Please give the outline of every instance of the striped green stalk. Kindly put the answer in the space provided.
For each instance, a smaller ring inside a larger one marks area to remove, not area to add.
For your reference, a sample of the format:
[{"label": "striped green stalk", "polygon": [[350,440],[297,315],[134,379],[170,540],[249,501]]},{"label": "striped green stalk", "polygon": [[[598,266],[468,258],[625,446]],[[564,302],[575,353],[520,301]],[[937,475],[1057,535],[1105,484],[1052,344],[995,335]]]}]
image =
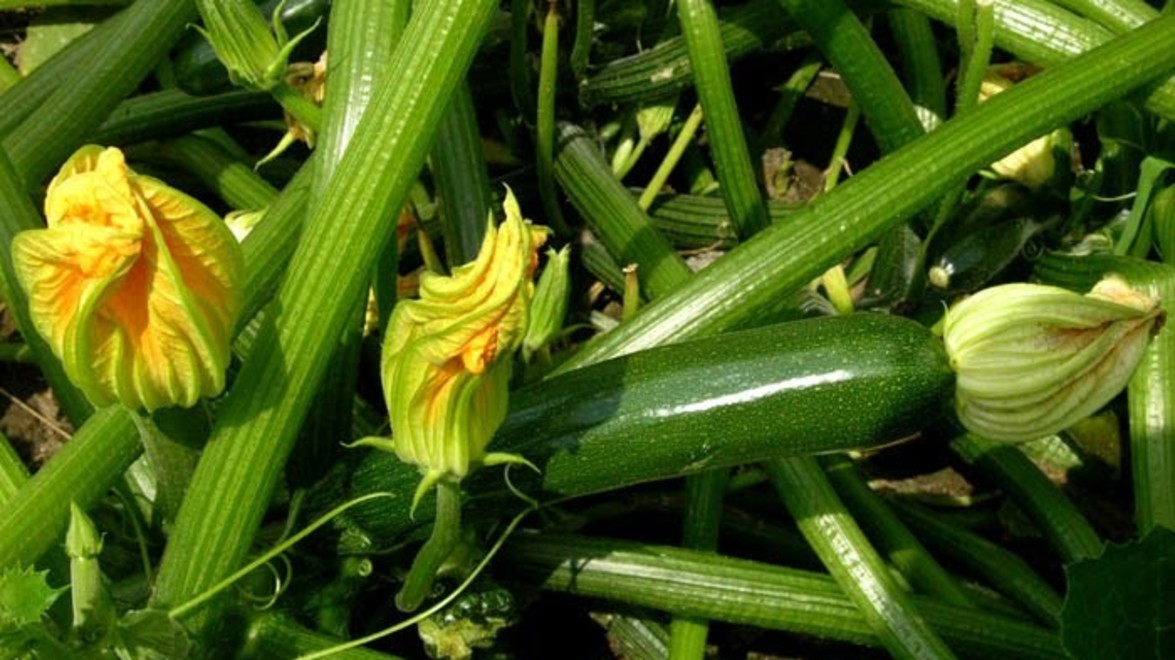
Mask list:
[{"label": "striped green stalk", "polygon": [[951,442],[952,449],[970,463],[974,464],[997,483],[1024,510],[1059,553],[1065,563],[1096,557],[1101,554],[1104,545],[1102,540],[1077,508],[1016,446],[992,441],[965,433]]},{"label": "striped green stalk", "polygon": [[180,168],[197,178],[226,203],[235,209],[256,210],[265,208],[277,197],[278,191],[269,183],[258,175],[251,166],[233,156],[217,143],[207,138],[195,135],[189,135],[162,141],[149,156],[160,158],[166,163]]},{"label": "striped green stalk", "polygon": [[699,101],[702,107],[714,163],[718,173],[720,188],[736,232],[741,237],[753,235],[768,225],[767,214],[750,156],[735,100],[718,20],[711,0],[676,0],[677,14],[685,41]]},{"label": "striped green stalk", "polygon": [[119,406],[112,406],[94,412],[89,421],[76,432],[68,443],[12,496],[0,512],[0,570],[10,566],[29,566],[34,564],[44,552],[59,543],[67,525],[71,500],[84,509],[90,508],[104,496],[114,482],[140,454],[141,449],[136,425],[131,413]]},{"label": "striped green stalk", "polygon": [[[90,53],[84,64],[65,74],[54,91],[17,127],[4,134],[2,145],[27,187],[36,185],[79,146],[89,140],[91,133],[129,93],[133,91],[184,32],[196,15],[192,3],[184,1],[160,2],[141,0],[122,12],[127,16],[116,25],[121,29],[105,34],[108,39]],[[20,89],[19,85],[4,95],[5,99]]]},{"label": "striped green stalk", "polygon": [[[567,592],[589,598],[604,598],[674,613],[879,647],[881,642],[871,631],[853,603],[827,575],[694,551],[593,537],[539,534],[518,536],[504,547],[498,568],[554,592]],[[954,648],[971,657],[1028,658],[1065,658],[1055,632],[979,611],[953,607],[925,597],[911,597],[919,612]]]},{"label": "striped green stalk", "polygon": [[20,74],[12,64],[8,62],[7,58],[0,58],[0,94],[4,93],[20,82],[22,78]]},{"label": "striped green stalk", "polygon": [[939,564],[922,543],[898,518],[890,507],[870,488],[855,465],[844,455],[835,455],[820,459],[831,483],[856,519],[916,592],[936,597],[945,602],[961,607],[974,607],[974,600],[964,592],[956,580]]},{"label": "striped green stalk", "polygon": [[924,126],[928,128],[932,126],[922,113],[928,113],[940,121],[946,119],[946,86],[937,44],[929,19],[923,14],[906,9],[898,8],[887,13],[888,23],[903,63],[903,72],[909,94]]},{"label": "striped green stalk", "polygon": [[1060,623],[1062,600],[1055,590],[1020,557],[1001,546],[963,528],[945,521],[913,503],[908,503],[896,498],[890,501],[898,513],[933,549],[986,580],[994,587],[1014,600],[1047,626],[1058,627]]},{"label": "striped green stalk", "polygon": [[301,242],[275,300],[277,314],[266,321],[252,356],[243,366],[223,406],[164,555],[153,601],[166,606],[194,596],[237,568],[247,554],[290,447],[332,354],[319,348],[337,339],[386,239],[394,233],[396,213],[405,200],[456,85],[463,78],[497,3],[486,0],[458,0],[427,4],[415,12],[340,164],[320,198],[312,202]]},{"label": "striped green stalk", "polygon": [[[690,195],[664,194],[655,197],[649,211],[654,227],[679,249],[714,248],[728,249],[736,243],[723,200],[715,198]],[[773,223],[781,222],[795,214],[803,205],[789,202],[768,202],[769,219]]]},{"label": "striped green stalk", "polygon": [[556,134],[555,109],[558,63],[558,38],[560,21],[557,1],[546,2],[540,63],[540,73],[538,90],[535,135],[535,166],[538,186],[544,212],[544,223],[563,236],[568,236],[569,232],[559,207],[553,172]]},{"label": "striped green stalk", "polygon": [[1054,0],[1055,3],[1089,19],[1093,20],[1116,32],[1126,32],[1154,18],[1159,12],[1142,0]]},{"label": "striped green stalk", "polygon": [[[1110,30],[1044,0],[1018,0],[1014,2],[999,2],[995,8],[995,45],[1022,60],[1045,67],[1053,67],[1109,41],[1115,36]],[[1175,79],[1167,76],[1157,86],[1147,87],[1145,108],[1169,120],[1175,120]],[[958,0],[897,0],[899,5],[922,12],[949,25],[956,25]],[[1038,136],[1048,131],[1039,131],[1028,137]],[[1160,73],[1166,70],[1160,66],[1154,69]]]},{"label": "striped green stalk", "polygon": [[[249,622],[244,645],[237,656],[243,660],[286,660],[335,646],[344,641],[309,629],[290,619],[286,615],[273,611],[267,611],[257,615]],[[398,656],[389,655],[361,647],[340,651],[330,657],[339,660],[398,660]]]},{"label": "striped green stalk", "polygon": [[[1159,525],[1175,530],[1175,443],[1171,442],[1175,418],[1175,333],[1167,324],[1151,341],[1127,388],[1130,435],[1130,454],[1136,524],[1142,534]],[[1103,255],[1075,257],[1049,253],[1036,264],[1035,275],[1046,282],[1086,292],[1107,273],[1115,273],[1123,277],[1132,285],[1164,301],[1175,301],[1175,266],[1132,258]]]},{"label": "striped green stalk", "polygon": [[[693,79],[693,73],[684,38],[677,36],[666,39],[640,53],[608,62],[597,72],[587,78],[580,86],[580,101],[586,105],[617,104],[630,104],[667,97],[689,85]],[[726,60],[733,61],[791,34],[788,40],[790,46],[806,45],[807,41],[792,22],[780,14],[776,0],[751,0],[744,4],[718,13],[719,29]]]},{"label": "striped green stalk", "polygon": [[631,194],[614,176],[599,150],[596,141],[576,125],[561,123],[556,139],[560,147],[555,163],[555,175],[563,190],[584,219],[621,265],[636,264],[642,291],[650,299],[664,297],[680,287],[691,275],[689,268],[666,240],[652,226],[648,218],[637,205]]},{"label": "striped green stalk", "polygon": [[95,143],[106,145],[126,145],[161,138],[182,135],[200,129],[240,122],[267,119],[281,119],[280,110],[267,94],[247,91],[235,91],[209,96],[192,96],[177,90],[165,90],[133,97],[121,102],[89,137]]},{"label": "striped green stalk", "polygon": [[448,264],[455,266],[473,260],[479,251],[486,229],[486,221],[490,211],[491,191],[473,99],[468,83],[463,82],[456,91],[438,133],[430,159],[440,201],[440,214]]},{"label": "striped green stalk", "polygon": [[593,38],[595,13],[595,0],[575,0],[574,4],[576,9],[575,26],[575,36],[572,49],[569,58],[569,65],[577,81],[584,78],[589,63],[590,53]]},{"label": "striped green stalk", "polygon": [[80,68],[84,68],[88,61],[116,35],[122,34],[128,20],[133,20],[145,7],[136,7],[135,11],[123,11],[107,19],[68,44],[61,50],[26,76],[10,90],[3,93],[4,113],[0,114],[0,136],[5,136],[37,111],[71,73]]},{"label": "striped green stalk", "polygon": [[9,442],[8,438],[0,434],[0,506],[7,506],[8,502],[30,478],[28,470]]},{"label": "striped green stalk", "polygon": [[883,152],[892,152],[923,134],[924,130],[913,105],[901,82],[866,28],[841,0],[778,0],[786,11],[814,40],[816,44],[841,75]]},{"label": "striped green stalk", "polygon": [[950,658],[954,655],[914,607],[909,596],[894,580],[887,567],[841,502],[817,460],[811,456],[771,460],[765,466],[773,485],[803,534],[833,577],[856,606],[869,628],[882,642],[888,651],[898,658]]},{"label": "striped green stalk", "polygon": [[1140,86],[1175,65],[1175,49],[1169,48],[1169,35],[1175,28],[1175,15],[1165,15],[1151,24],[1029,79],[876,163],[801,211],[785,225],[771,226],[703,271],[675,293],[646,307],[635,320],[593,341],[561,368],[568,369],[651,346],[716,333],[765,314],[785,295],[800,288],[848,254],[870,243],[886,230],[906,220],[989,163],[1033,137],[1063,125]]},{"label": "striped green stalk", "polygon": [[[682,547],[707,552],[714,552],[717,548],[724,496],[729,475],[728,469],[714,469],[687,477],[685,489],[686,506]],[[670,623],[669,659],[674,660],[686,660],[701,659],[705,657],[709,623],[706,619],[684,616],[674,616]]]}]

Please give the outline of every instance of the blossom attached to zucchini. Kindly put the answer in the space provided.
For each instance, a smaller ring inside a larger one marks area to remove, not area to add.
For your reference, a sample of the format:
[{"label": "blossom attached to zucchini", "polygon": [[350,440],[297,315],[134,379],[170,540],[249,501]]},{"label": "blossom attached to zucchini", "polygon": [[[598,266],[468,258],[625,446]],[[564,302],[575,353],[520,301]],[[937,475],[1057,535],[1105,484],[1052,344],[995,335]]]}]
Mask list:
[{"label": "blossom attached to zucchini", "polygon": [[424,476],[413,500],[413,508],[426,491],[442,479],[460,480],[476,465],[526,461],[515,455],[486,452],[486,447],[505,416],[513,355],[521,345],[526,332],[534,290],[533,276],[537,263],[537,251],[546,239],[546,229],[526,223],[512,194],[508,192],[504,205],[506,218],[498,228],[490,224],[476,261],[454,268],[450,276],[426,272],[420,278],[419,299],[400,302],[392,314],[383,349],[382,370],[385,396],[393,431],[393,439],[368,438],[359,442],[395,452],[401,460],[417,465]]},{"label": "blossom attached to zucchini", "polygon": [[96,406],[121,403],[131,409],[192,405],[202,396],[214,396],[224,389],[232,330],[242,305],[238,283],[242,281],[243,263],[239,245],[221,219],[201,203],[155,179],[132,172],[118,149],[90,145],[83,147],[69,159],[49,185],[45,205],[48,228],[24,231],[13,240],[12,249],[16,274],[29,299],[30,315],[36,328],[62,362],[68,376]]},{"label": "blossom attached to zucchini", "polygon": [[1152,335],[1159,329],[1165,315],[1157,300],[1129,287],[1120,277],[1108,276],[1086,296],[1056,287],[1022,283],[1002,285],[981,291],[948,310],[944,330],[945,347],[957,376],[956,409],[960,420],[970,431],[993,440],[1020,441],[1035,439],[1055,433],[1094,413],[1125,387]]}]

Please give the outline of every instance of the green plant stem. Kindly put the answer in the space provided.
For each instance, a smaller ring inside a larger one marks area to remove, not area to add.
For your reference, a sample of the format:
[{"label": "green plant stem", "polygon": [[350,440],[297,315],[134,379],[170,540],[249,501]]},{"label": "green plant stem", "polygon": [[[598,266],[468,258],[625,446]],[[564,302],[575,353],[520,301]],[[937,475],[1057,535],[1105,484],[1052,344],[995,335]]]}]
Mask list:
[{"label": "green plant stem", "polygon": [[20,82],[22,78],[19,72],[8,62],[7,58],[0,58],[0,94],[4,93]]},{"label": "green plant stem", "polygon": [[162,141],[152,155],[161,157],[164,162],[178,167],[195,176],[234,209],[259,210],[269,205],[278,196],[278,191],[269,183],[255,172],[251,166],[233,156],[218,144],[207,138],[193,135]]},{"label": "green plant stem", "polygon": [[1004,489],[1036,524],[1058,552],[1065,563],[1097,557],[1103,549],[1103,542],[1082,514],[1016,446],[998,443],[969,434],[963,434],[952,441],[951,446],[954,451],[981,469]]},{"label": "green plant stem", "polygon": [[13,449],[7,437],[0,433],[0,507],[7,506],[8,502],[29,479],[30,475],[27,468]]},{"label": "green plant stem", "polygon": [[870,488],[852,461],[840,454],[820,459],[831,483],[850,511],[885,553],[890,563],[896,567],[917,592],[936,597],[944,602],[961,607],[975,607],[972,598],[965,593],[954,578],[943,568],[878,495]]},{"label": "green plant stem", "polygon": [[651,299],[668,295],[690,277],[691,271],[668,242],[653,228],[647,215],[640,209],[630,193],[614,176],[599,150],[596,141],[576,125],[561,123],[558,136],[559,150],[556,156],[555,175],[567,196],[601,241],[621,265],[637,264],[642,291]]},{"label": "green plant stem", "polygon": [[110,145],[125,145],[160,138],[181,135],[200,129],[253,120],[280,119],[281,113],[274,105],[270,96],[261,92],[236,91],[210,96],[192,96],[177,90],[165,90],[133,97],[120,103],[90,137],[94,143]]},{"label": "green plant stem", "polygon": [[1098,22],[1103,26],[1117,32],[1126,32],[1154,18],[1158,13],[1155,9],[1142,0],[1053,0],[1057,4],[1083,16]]},{"label": "green plant stem", "polygon": [[[1011,53],[1019,59],[1044,67],[1052,67],[1110,41],[1114,36],[1111,31],[1044,0],[1019,0],[1013,3],[998,3],[995,14],[995,46]],[[1170,120],[1175,120],[1175,80],[1168,76],[1146,89],[1146,109]],[[898,0],[898,4],[924,13],[951,26],[957,21],[957,0]]]},{"label": "green plant stem", "polygon": [[815,79],[823,65],[823,61],[818,56],[809,54],[795,70],[780,90],[780,96],[762,130],[761,139],[764,145],[779,144],[782,140],[783,129],[790,119],[800,99]]},{"label": "green plant stem", "polygon": [[[275,316],[266,319],[252,356],[243,366],[219,416],[162,560],[153,602],[167,606],[200,592],[237,567],[248,551],[287,455],[332,354],[317,348],[339,337],[384,242],[395,231],[395,220],[421,165],[453,90],[465,74],[496,3],[485,0],[458,0],[427,4],[414,13],[380,84],[354,132],[351,144],[322,195],[312,203],[303,236],[276,298]],[[214,607],[207,618],[216,619]]]},{"label": "green plant stem", "polygon": [[955,113],[960,114],[969,110],[979,103],[980,88],[991,58],[994,36],[994,3],[990,0],[972,0],[959,6],[963,8],[970,7],[973,11],[969,13],[962,8],[958,23],[959,31],[960,49],[963,55],[961,67],[963,72],[958,79]]},{"label": "green plant stem", "polygon": [[322,127],[322,111],[320,107],[286,83],[281,82],[269,90],[274,99],[297,121],[305,126],[315,135]]},{"label": "green plant stem", "polygon": [[0,362],[9,362],[26,364],[35,363],[35,357],[32,350],[28,344],[7,342],[8,343],[0,343]]},{"label": "green plant stem", "polygon": [[94,412],[90,422],[77,431],[69,442],[23,486],[9,500],[0,513],[0,569],[11,566],[29,566],[35,563],[43,553],[59,541],[66,527],[71,499],[84,509],[92,507],[108,490],[114,477],[123,473],[142,451],[132,414],[117,405]]},{"label": "green plant stem", "polygon": [[[605,104],[630,104],[665,98],[689,85],[693,79],[693,71],[684,38],[676,36],[664,40],[638,54],[610,61],[582,83],[579,90],[581,103],[591,106]],[[791,34],[785,47],[807,45],[807,41],[788,18],[780,16],[777,0],[751,0],[745,4],[718,12],[719,30],[725,54],[723,61],[733,61]]]},{"label": "green plant stem", "polygon": [[[1171,442],[1171,429],[1175,427],[1175,403],[1170,395],[1175,389],[1175,331],[1166,324],[1151,341],[1127,388],[1130,435],[1130,450],[1135,520],[1141,534],[1157,526],[1175,529],[1175,444]],[[1048,253],[1036,266],[1034,274],[1045,282],[1085,292],[1107,274],[1114,273],[1126,278],[1131,285],[1162,300],[1175,300],[1175,266],[1132,258],[1103,255],[1072,257]]]},{"label": "green plant stem", "polygon": [[[84,64],[65,75],[44,102],[17,127],[4,134],[3,147],[27,186],[36,185],[74,150],[88,139],[91,133],[125,96],[132,92],[196,17],[195,5],[190,2],[137,2],[122,12],[118,30],[105,33],[108,40],[95,47]],[[17,92],[19,85],[4,96]]]},{"label": "green plant stem", "polygon": [[640,196],[637,203],[642,210],[647,210],[665,185],[669,177],[680,161],[687,148],[691,144],[703,118],[702,105],[695,106],[680,129],[669,150]]},{"label": "green plant stem", "polygon": [[535,163],[539,190],[545,214],[544,222],[562,236],[569,236],[569,231],[558,203],[553,172],[556,128],[555,123],[555,109],[558,62],[558,37],[560,20],[558,12],[558,2],[549,0],[546,4],[543,33],[537,105],[535,137],[536,153]]},{"label": "green plant stem", "polygon": [[[890,11],[888,15],[889,25],[903,62],[903,71],[910,97],[924,125],[928,129],[946,119],[946,87],[936,41],[929,19],[923,14],[906,9],[898,8]],[[925,111],[937,119],[931,125],[926,117],[921,115]]]},{"label": "green plant stem", "polygon": [[[534,534],[514,538],[503,551],[499,568],[551,591],[636,604],[674,613],[745,625],[812,635],[821,638],[875,646],[881,645],[854,604],[830,577],[826,575],[673,547],[664,547],[595,537]],[[916,596],[910,598],[933,627],[953,646],[973,657],[1064,658],[1055,632],[990,614],[946,605],[936,600]]]},{"label": "green plant stem", "polygon": [[757,233],[768,225],[767,215],[736,106],[717,16],[710,0],[676,0],[677,13],[693,71],[696,90],[704,113],[711,149],[723,196],[737,235],[744,237]]},{"label": "green plant stem", "polygon": [[473,99],[468,84],[463,82],[456,91],[438,133],[431,156],[432,167],[441,204],[440,213],[448,262],[452,267],[471,261],[478,255],[486,230],[486,222],[490,212],[491,191]]},{"label": "green plant stem", "polygon": [[788,224],[771,226],[698,274],[673,294],[646,307],[638,319],[594,340],[559,369],[564,370],[655,345],[716,333],[765,314],[786,294],[799,289],[836,262],[912,216],[985,165],[1033,137],[1071,121],[1147,82],[1154,74],[1175,66],[1175,49],[1169,48],[1169,34],[1175,27],[1175,16],[1165,15],[1147,26],[1025,81],[878,162],[800,212]]},{"label": "green plant stem", "polygon": [[575,36],[569,60],[570,67],[576,80],[582,80],[586,74],[589,61],[594,29],[595,11],[595,0],[575,0],[576,22]]},{"label": "green plant stem", "polygon": [[907,503],[895,498],[890,501],[902,519],[923,536],[928,545],[986,580],[992,585],[1013,599],[1043,623],[1051,627],[1058,627],[1060,623],[1062,600],[1055,590],[1020,557],[999,545],[956,525],[948,523],[913,503]]},{"label": "green plant stem", "polygon": [[[708,471],[687,477],[685,490],[686,504],[683,538],[683,547],[701,551],[716,551],[718,543],[718,535],[722,517],[722,508],[729,471],[724,469]],[[709,624],[707,620],[694,617],[674,616],[670,624],[669,659],[674,660],[700,659],[705,657]]]},{"label": "green plant stem", "polygon": [[821,50],[841,75],[883,152],[892,152],[923,134],[924,130],[911,101],[897,76],[863,24],[840,0],[778,0],[792,18],[811,35]]},{"label": "green plant stem", "polygon": [[430,536],[415,557],[403,584],[395,599],[397,608],[403,612],[412,612],[419,608],[429,595],[438,570],[458,545],[461,535],[461,494],[457,484],[443,479],[436,487],[436,511]]},{"label": "green plant stem", "polygon": [[[259,614],[254,614],[249,624],[244,648],[240,650],[240,658],[247,660],[285,660],[332,647],[343,641],[308,629],[280,613],[269,611]],[[330,657],[340,660],[397,660],[398,656],[394,656],[363,648],[355,648],[339,651]]]},{"label": "green plant stem", "polygon": [[535,95],[531,86],[531,66],[528,53],[528,22],[532,4],[532,0],[511,0],[510,10],[511,20],[510,52],[509,57],[510,90],[516,108],[522,113],[523,118],[533,119],[532,108],[536,107]]},{"label": "green plant stem", "polygon": [[808,456],[768,461],[766,468],[776,490],[807,540],[836,581],[855,604],[870,628],[896,658],[949,658],[954,656],[913,606],[908,596],[894,581],[887,567],[871,546],[836,494],[816,459]]},{"label": "green plant stem", "polygon": [[824,193],[831,192],[836,186],[839,181],[841,173],[848,166],[846,157],[862,112],[855,101],[850,104],[833,148],[828,167],[825,169],[824,186]]}]

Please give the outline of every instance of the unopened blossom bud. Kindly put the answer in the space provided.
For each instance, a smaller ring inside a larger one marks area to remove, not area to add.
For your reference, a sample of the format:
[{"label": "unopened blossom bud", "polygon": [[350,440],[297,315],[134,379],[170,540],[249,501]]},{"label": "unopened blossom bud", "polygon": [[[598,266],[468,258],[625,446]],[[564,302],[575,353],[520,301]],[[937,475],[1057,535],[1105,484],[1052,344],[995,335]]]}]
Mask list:
[{"label": "unopened blossom bud", "polygon": [[61,360],[67,375],[96,406],[121,403],[132,409],[192,405],[202,396],[214,396],[224,389],[232,329],[241,310],[242,255],[236,240],[220,218],[200,202],[152,178],[133,173],[120,150],[89,145],[74,154],[49,185],[45,203],[48,228],[24,231],[13,239],[12,250],[16,274],[29,299],[29,310],[34,326]]},{"label": "unopened blossom bud", "polygon": [[999,441],[1025,441],[1055,433],[1094,413],[1124,388],[1165,315],[1157,300],[1129,287],[1122,279],[1112,275],[1103,280],[1086,296],[1056,287],[1022,283],[1002,285],[983,290],[948,310],[944,331],[945,347],[957,376],[956,409],[961,422],[973,433]]},{"label": "unopened blossom bud", "polygon": [[533,274],[537,265],[537,250],[546,239],[546,229],[525,222],[513,195],[508,192],[504,205],[507,217],[498,228],[490,224],[476,260],[453,269],[451,276],[427,272],[420,276],[419,299],[400,302],[393,311],[383,347],[382,374],[386,401],[393,431],[391,441],[369,438],[360,443],[394,451],[401,460],[417,465],[424,476],[414,502],[431,486],[443,478],[460,480],[476,465],[523,460],[505,454],[487,454],[486,447],[505,416],[513,355],[521,344],[526,331],[534,289]]},{"label": "unopened blossom bud", "polygon": [[204,26],[198,29],[209,41],[221,62],[228,71],[230,79],[234,84],[260,91],[268,91],[283,81],[291,52],[301,39],[315,29],[316,25],[290,39],[283,28],[279,17],[280,5],[272,18],[274,26],[273,32],[255,4],[250,0],[196,0]]},{"label": "unopened blossom bud", "polygon": [[564,246],[561,250],[548,249],[546,264],[538,282],[531,311],[531,317],[523,343],[524,358],[529,360],[531,355],[558,337],[563,327],[563,323],[569,304],[571,287],[569,270],[570,260],[570,246]]}]

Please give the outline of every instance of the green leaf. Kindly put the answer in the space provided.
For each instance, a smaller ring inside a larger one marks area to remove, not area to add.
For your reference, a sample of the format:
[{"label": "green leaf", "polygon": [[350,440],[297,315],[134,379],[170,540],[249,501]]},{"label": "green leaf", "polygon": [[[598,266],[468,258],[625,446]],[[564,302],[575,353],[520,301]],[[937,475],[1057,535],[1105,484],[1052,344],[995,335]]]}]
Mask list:
[{"label": "green leaf", "polygon": [[19,60],[19,67],[22,74],[27,75],[55,55],[74,40],[82,36],[110,14],[110,9],[101,7],[58,7],[47,9],[33,19],[28,27],[27,36],[21,45]]},{"label": "green leaf", "polygon": [[46,579],[48,571],[36,571],[31,568],[20,568],[12,567],[0,572],[0,634],[25,625],[39,623],[43,615],[66,588],[51,588]]},{"label": "green leaf", "polygon": [[188,657],[189,645],[188,636],[182,625],[169,616],[168,611],[155,609],[128,612],[110,634],[111,649],[120,660],[162,660]]},{"label": "green leaf", "polygon": [[1157,527],[1141,540],[1122,545],[1110,545],[1098,558],[1079,561],[1066,568],[1070,590],[1063,606],[1061,635],[1064,648],[1075,658],[1158,658],[1175,656],[1175,531]]}]

